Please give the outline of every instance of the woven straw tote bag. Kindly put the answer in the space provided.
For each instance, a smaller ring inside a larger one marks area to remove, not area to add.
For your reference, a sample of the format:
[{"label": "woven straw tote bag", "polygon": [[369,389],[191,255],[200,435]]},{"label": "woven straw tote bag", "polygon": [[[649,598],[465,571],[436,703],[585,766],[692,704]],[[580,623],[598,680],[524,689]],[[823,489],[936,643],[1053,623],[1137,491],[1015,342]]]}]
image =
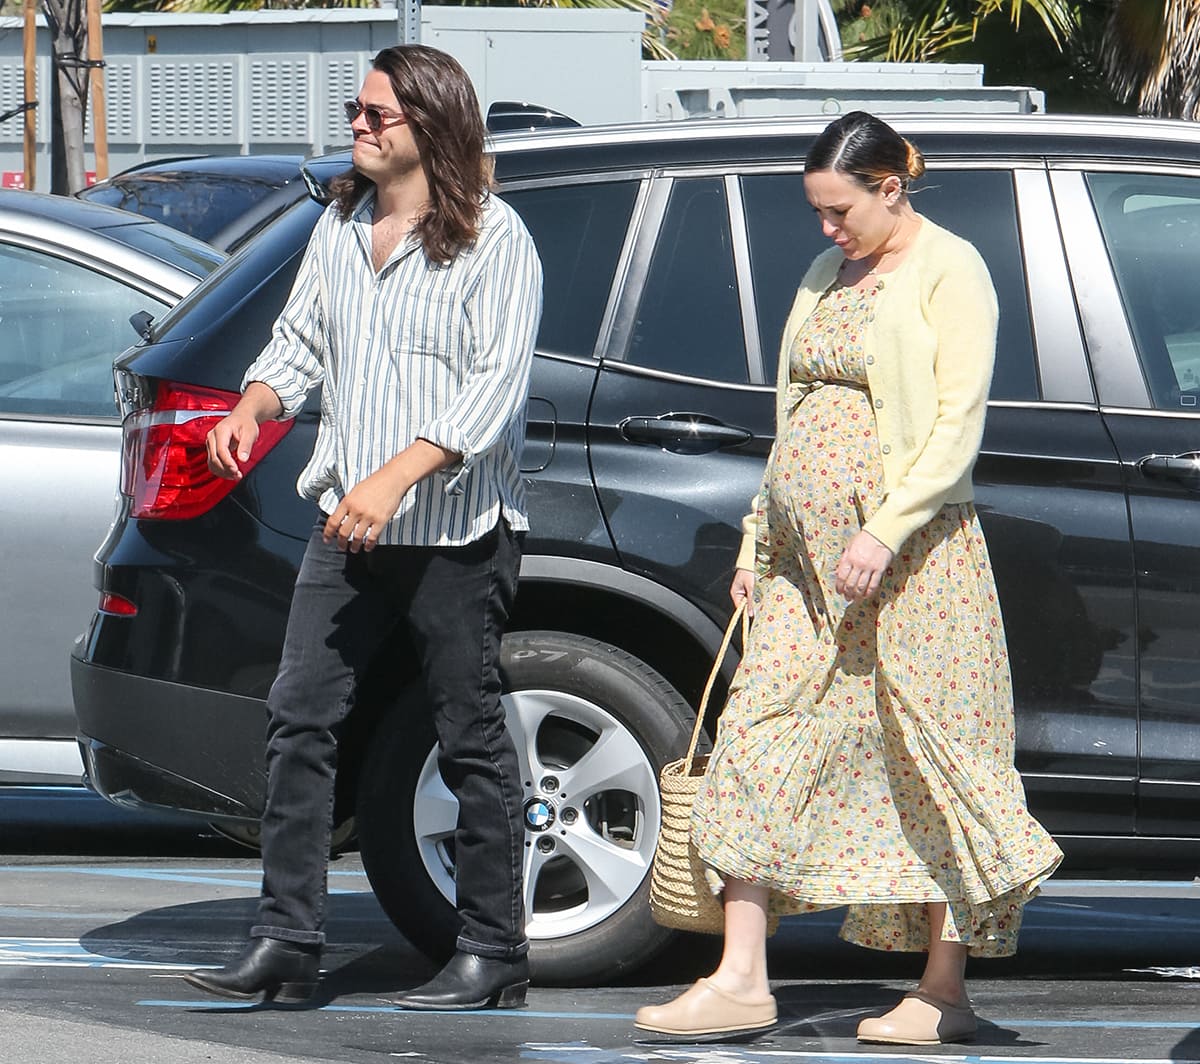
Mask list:
[{"label": "woven straw tote bag", "polygon": [[693,802],[703,781],[709,755],[695,755],[711,692],[740,619],[743,626],[743,646],[749,623],[744,604],[738,606],[729,622],[700,702],[690,743],[685,757],[665,765],[660,772],[661,826],[651,874],[650,906],[654,920],[664,927],[695,932],[722,934],[724,929],[723,909],[720,901],[712,892],[706,880],[704,869],[691,839],[691,821]]}]

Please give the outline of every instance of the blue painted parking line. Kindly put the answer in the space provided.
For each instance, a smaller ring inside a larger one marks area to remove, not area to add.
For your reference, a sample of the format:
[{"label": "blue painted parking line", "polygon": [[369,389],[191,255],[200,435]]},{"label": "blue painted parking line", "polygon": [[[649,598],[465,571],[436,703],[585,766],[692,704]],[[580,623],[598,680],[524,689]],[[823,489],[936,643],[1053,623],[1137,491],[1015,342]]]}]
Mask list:
[{"label": "blue painted parking line", "polygon": [[[632,1022],[634,1014],[618,1013],[538,1011],[527,1009],[421,1010],[420,1016],[445,1016],[502,1018],[517,1019],[521,1018],[595,1020],[616,1020]],[[218,1001],[212,998],[201,1000],[146,999],[135,1002],[139,1006],[163,1008],[215,1009],[253,1009],[261,1007],[257,1002]],[[412,1011],[393,1006],[345,1005],[327,1004],[308,1011],[373,1014],[396,1014],[413,1015]]]},{"label": "blue painted parking line", "polygon": [[[987,1018],[990,1025],[1006,1028],[1066,1028],[1200,1030],[1200,1015],[1193,1021],[1066,1020],[1013,1018]],[[484,1010],[422,1011],[422,1015],[471,1016],[483,1015],[506,1019],[537,1018],[567,1020],[617,1020],[633,1022],[634,1013],[609,1013],[574,1011],[541,1011],[529,1009]],[[166,1008],[256,1008],[258,1003],[217,1003],[213,999],[195,1000],[146,999],[136,1002],[140,1006]],[[313,1010],[346,1013],[409,1013],[395,1006],[345,1005],[328,1004]],[[804,1019],[784,1017],[781,1022],[786,1028],[804,1026]]]},{"label": "blue painted parking line", "polygon": [[[98,874],[113,871],[130,874],[136,874],[149,878],[159,874],[176,875],[222,876],[230,873],[230,868],[198,868],[194,867],[174,868],[148,868],[144,866],[95,866],[56,865],[40,866],[29,865],[25,866],[0,866],[0,874],[25,873],[38,873],[43,874],[58,873]],[[341,869],[329,868],[329,875],[366,878],[365,871],[358,869]],[[249,872],[257,872],[257,868],[245,870]]]},{"label": "blue painted parking line", "polygon": [[[55,873],[69,873],[97,877],[110,877],[152,881],[238,887],[256,890],[261,886],[261,873],[256,870],[248,873],[254,878],[238,879],[228,878],[229,870],[178,870],[119,867],[24,866],[4,869],[0,871],[44,874]],[[330,894],[364,893],[363,891],[340,888],[330,888]],[[331,873],[365,878],[365,873],[349,871],[340,873]]]}]

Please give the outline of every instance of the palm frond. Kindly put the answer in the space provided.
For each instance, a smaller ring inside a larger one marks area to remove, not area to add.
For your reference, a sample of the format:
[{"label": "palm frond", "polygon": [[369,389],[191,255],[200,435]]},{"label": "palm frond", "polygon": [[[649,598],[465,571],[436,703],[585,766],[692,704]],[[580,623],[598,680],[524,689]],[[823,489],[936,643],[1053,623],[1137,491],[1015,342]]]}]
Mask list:
[{"label": "palm frond", "polygon": [[1069,0],[980,0],[977,6],[976,20],[980,21],[992,14],[1006,11],[1014,27],[1019,27],[1024,8],[1028,7],[1042,22],[1051,40],[1061,51],[1064,41],[1070,38],[1079,25],[1080,19],[1078,7]]},{"label": "palm frond", "polygon": [[1120,0],[1113,8],[1101,43],[1100,64],[1119,98],[1136,101],[1139,112],[1161,116],[1200,119],[1200,0]]},{"label": "palm frond", "polygon": [[926,62],[949,49],[970,41],[973,34],[973,21],[969,18],[964,18],[953,0],[913,0],[907,6],[907,16],[886,32],[855,43],[844,43],[843,50],[847,60],[880,60],[892,62]]}]

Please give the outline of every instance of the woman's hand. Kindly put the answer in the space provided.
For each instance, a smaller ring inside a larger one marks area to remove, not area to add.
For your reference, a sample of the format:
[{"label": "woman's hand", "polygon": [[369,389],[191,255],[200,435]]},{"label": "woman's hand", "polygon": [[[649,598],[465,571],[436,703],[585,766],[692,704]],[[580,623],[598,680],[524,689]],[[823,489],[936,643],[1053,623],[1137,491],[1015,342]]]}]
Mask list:
[{"label": "woman's hand", "polygon": [[894,557],[892,550],[866,531],[860,531],[850,541],[837,565],[835,572],[835,590],[850,601],[860,601],[874,596],[879,590],[883,576]]},{"label": "woman's hand", "polygon": [[755,574],[748,570],[738,568],[735,573],[730,589],[730,596],[735,607],[739,606],[745,603],[748,615],[753,616],[753,593],[755,582]]}]

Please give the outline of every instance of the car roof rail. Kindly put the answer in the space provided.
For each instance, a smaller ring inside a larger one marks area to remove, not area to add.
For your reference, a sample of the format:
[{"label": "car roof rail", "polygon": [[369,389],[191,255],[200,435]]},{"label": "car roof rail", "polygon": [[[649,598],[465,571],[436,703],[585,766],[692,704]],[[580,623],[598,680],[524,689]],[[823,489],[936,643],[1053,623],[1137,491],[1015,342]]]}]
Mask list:
[{"label": "car roof rail", "polygon": [[496,101],[489,106],[486,119],[486,125],[489,132],[495,133],[522,130],[532,130],[548,128],[559,128],[578,127],[582,124],[571,117],[539,104],[513,101]]}]

